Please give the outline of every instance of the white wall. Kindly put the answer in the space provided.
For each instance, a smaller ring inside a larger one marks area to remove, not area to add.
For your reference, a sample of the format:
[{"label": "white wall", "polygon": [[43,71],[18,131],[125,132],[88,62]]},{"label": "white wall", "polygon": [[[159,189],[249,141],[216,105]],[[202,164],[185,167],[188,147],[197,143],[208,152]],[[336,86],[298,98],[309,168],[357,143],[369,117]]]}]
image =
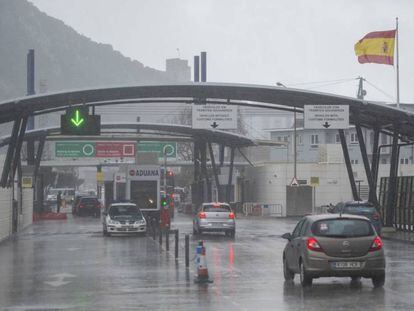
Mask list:
[{"label": "white wall", "polygon": [[[310,182],[310,177],[319,177],[320,183],[315,189],[316,195],[316,206],[325,205],[331,203],[335,204],[340,201],[352,200],[352,193],[345,164],[339,163],[323,163],[319,164],[305,163],[298,163],[297,168],[297,177],[301,180],[307,180],[308,185]],[[269,163],[254,168],[250,167],[246,169],[245,178],[249,180],[250,188],[250,192],[253,196],[254,201],[259,203],[280,204],[285,208],[286,204],[286,185],[289,185],[293,177],[293,163],[287,163],[280,164],[273,163]],[[354,176],[356,180],[362,180],[361,185],[367,185],[367,180],[363,164],[353,165]],[[399,176],[414,176],[414,165],[399,165]],[[378,176],[378,188],[381,177],[389,176],[390,165],[381,164]]]},{"label": "white wall", "polygon": [[21,214],[19,226],[20,230],[22,230],[33,223],[33,189],[31,188],[25,188],[23,189],[22,198],[22,214]]},{"label": "white wall", "polygon": [[11,189],[6,189],[0,188],[0,241],[1,241],[8,237],[11,233],[12,210],[11,207],[12,193]]}]

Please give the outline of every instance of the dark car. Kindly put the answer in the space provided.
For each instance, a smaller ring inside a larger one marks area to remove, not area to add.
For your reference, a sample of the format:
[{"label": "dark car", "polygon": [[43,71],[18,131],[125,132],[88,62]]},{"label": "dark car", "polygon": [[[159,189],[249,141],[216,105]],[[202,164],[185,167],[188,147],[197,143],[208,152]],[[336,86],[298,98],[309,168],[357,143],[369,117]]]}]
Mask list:
[{"label": "dark car", "polygon": [[348,201],[346,202],[340,202],[336,205],[328,209],[328,212],[332,213],[341,214],[339,213],[364,216],[368,218],[374,226],[377,233],[381,236],[382,224],[380,215],[374,205],[366,201]]},{"label": "dark car", "polygon": [[99,217],[100,215],[101,210],[102,206],[97,197],[95,196],[83,196],[81,197],[80,197],[75,200],[73,208],[72,213],[77,216],[92,216]]},{"label": "dark car", "polygon": [[294,279],[295,274],[299,274],[302,287],[310,286],[314,278],[325,277],[350,277],[354,281],[358,281],[361,277],[371,278],[374,287],[383,287],[385,280],[385,259],[382,241],[367,218],[354,215],[338,214],[308,215],[299,221],[292,233],[286,233],[282,237],[288,240],[283,253],[283,269],[285,280],[290,281]]}]

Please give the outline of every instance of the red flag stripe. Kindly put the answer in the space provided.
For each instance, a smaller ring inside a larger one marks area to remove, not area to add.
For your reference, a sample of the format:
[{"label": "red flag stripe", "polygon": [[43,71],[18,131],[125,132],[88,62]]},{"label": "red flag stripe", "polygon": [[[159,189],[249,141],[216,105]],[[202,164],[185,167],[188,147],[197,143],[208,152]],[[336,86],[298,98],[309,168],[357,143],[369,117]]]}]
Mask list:
[{"label": "red flag stripe", "polygon": [[396,30],[391,30],[387,31],[381,31],[371,32],[364,36],[361,40],[365,39],[374,38],[395,38],[395,36]]},{"label": "red flag stripe", "polygon": [[392,65],[394,64],[393,59],[394,58],[389,56],[371,55],[362,55],[364,56],[359,56],[358,59],[359,63],[376,63]]}]

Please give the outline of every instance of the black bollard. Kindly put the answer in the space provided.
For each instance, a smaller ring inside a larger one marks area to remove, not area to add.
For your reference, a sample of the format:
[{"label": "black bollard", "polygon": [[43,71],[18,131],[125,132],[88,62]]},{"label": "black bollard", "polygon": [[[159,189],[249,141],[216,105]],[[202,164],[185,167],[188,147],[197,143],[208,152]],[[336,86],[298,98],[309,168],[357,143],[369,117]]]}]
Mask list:
[{"label": "black bollard", "polygon": [[169,251],[169,230],[167,230],[165,231],[166,245],[166,251]]},{"label": "black bollard", "polygon": [[187,269],[189,266],[189,236],[187,233],[185,236],[185,265]]},{"label": "black bollard", "polygon": [[175,232],[175,259],[178,259],[179,243],[179,233],[178,228]]}]

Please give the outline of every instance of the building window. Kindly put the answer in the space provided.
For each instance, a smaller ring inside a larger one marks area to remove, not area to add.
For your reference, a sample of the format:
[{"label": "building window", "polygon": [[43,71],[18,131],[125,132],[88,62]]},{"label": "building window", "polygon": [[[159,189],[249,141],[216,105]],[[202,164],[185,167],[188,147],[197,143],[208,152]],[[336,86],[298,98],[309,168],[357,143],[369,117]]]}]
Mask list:
[{"label": "building window", "polygon": [[335,139],[335,143],[340,143],[340,135],[338,134],[336,134]]},{"label": "building window", "polygon": [[317,134],[313,134],[312,136],[311,134],[311,145],[318,145],[319,143],[319,139]]},{"label": "building window", "polygon": [[409,159],[407,158],[401,158],[400,160],[400,164],[409,164]]},{"label": "building window", "polygon": [[358,160],[356,158],[355,160],[351,159],[351,164],[358,164]]},{"label": "building window", "polygon": [[387,135],[383,134],[381,134],[381,144],[383,144],[383,145],[388,143],[388,139]]},{"label": "building window", "polygon": [[303,143],[302,139],[302,135],[297,135],[297,140],[298,144],[302,144]]},{"label": "building window", "polygon": [[351,133],[350,136],[350,143],[358,143],[358,137],[356,133]]}]

